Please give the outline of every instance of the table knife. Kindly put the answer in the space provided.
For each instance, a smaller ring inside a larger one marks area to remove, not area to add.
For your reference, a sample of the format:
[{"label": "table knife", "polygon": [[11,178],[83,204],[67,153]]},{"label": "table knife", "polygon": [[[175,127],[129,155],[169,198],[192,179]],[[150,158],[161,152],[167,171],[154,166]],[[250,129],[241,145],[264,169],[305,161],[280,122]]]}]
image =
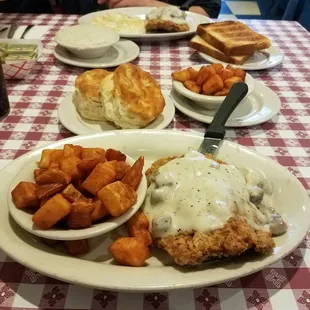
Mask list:
[{"label": "table knife", "polygon": [[18,29],[18,25],[16,24],[12,24],[9,31],[7,38],[10,39],[12,39],[17,29]]},{"label": "table knife", "polygon": [[205,133],[203,141],[199,147],[198,151],[203,154],[210,154],[216,158],[216,153],[222,142],[225,136],[226,132],[224,127],[228,119],[232,113],[238,105],[243,99],[246,95],[248,91],[248,85],[242,82],[240,82],[233,85],[230,91],[223,102],[210,125]]}]

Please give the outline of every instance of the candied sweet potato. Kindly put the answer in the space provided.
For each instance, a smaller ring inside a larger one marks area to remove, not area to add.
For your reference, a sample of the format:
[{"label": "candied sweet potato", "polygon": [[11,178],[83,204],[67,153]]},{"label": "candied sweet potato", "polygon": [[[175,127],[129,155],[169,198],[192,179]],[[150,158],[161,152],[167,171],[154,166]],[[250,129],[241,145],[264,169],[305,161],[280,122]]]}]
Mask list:
[{"label": "candied sweet potato", "polygon": [[137,194],[134,189],[130,186],[119,181],[109,184],[101,189],[98,193],[98,197],[102,202],[111,215],[115,217],[119,216],[125,212],[134,205],[137,199]]},{"label": "candied sweet potato", "polygon": [[83,183],[82,186],[85,190],[94,195],[95,195],[105,186],[110,183],[114,182],[114,181],[116,177],[116,167],[117,163],[115,160],[115,166],[113,162],[99,163],[89,175]]},{"label": "candied sweet potato", "polygon": [[222,69],[224,69],[223,65],[219,63],[215,63],[217,64],[211,64],[210,67],[214,68],[214,69],[217,75]]},{"label": "candied sweet potato", "polygon": [[61,191],[64,187],[64,185],[60,183],[51,183],[53,184],[48,184],[42,185],[37,187],[36,192],[37,197],[40,199],[42,199],[50,197],[55,194]]},{"label": "candied sweet potato", "polygon": [[81,229],[91,227],[92,223],[92,221],[91,216],[95,208],[93,204],[82,201],[78,201],[71,204],[71,211],[69,215],[68,214],[67,224],[68,228],[75,229]]},{"label": "candied sweet potato", "polygon": [[81,159],[85,159],[85,158],[94,156],[99,155],[101,159],[100,163],[101,162],[105,162],[106,161],[105,154],[105,150],[101,148],[83,148],[81,152]]},{"label": "candied sweet potato", "polygon": [[68,200],[64,198],[62,194],[57,194],[51,198],[39,209],[35,213],[32,218],[33,221],[36,226],[42,229],[48,229],[52,227],[59,221],[70,213],[71,209],[71,204]]},{"label": "candied sweet potato", "polygon": [[234,72],[234,76],[236,77],[240,77],[243,82],[245,81],[246,76],[246,72],[243,70],[239,68],[236,68]]},{"label": "candied sweet potato", "polygon": [[199,71],[197,76],[196,83],[196,84],[200,86],[203,85],[204,82],[209,78],[210,74],[210,68],[207,66],[202,66]]},{"label": "candied sweet potato", "polygon": [[121,161],[125,161],[126,159],[126,155],[118,150],[113,149],[109,148],[111,149],[107,149],[105,154],[107,161],[114,161],[112,160]]},{"label": "candied sweet potato", "polygon": [[72,203],[78,201],[82,196],[81,192],[75,188],[75,187],[71,182],[62,192],[63,196],[67,199]]},{"label": "candied sweet potato", "polygon": [[56,169],[49,169],[41,173],[35,178],[36,182],[38,185],[42,185],[56,183],[64,184],[66,185],[70,183],[71,181],[71,176],[65,173],[60,170]]},{"label": "candied sweet potato", "polygon": [[226,69],[222,69],[218,74],[224,82],[227,78],[228,79],[234,76],[234,72],[230,70]]},{"label": "candied sweet potato", "polygon": [[116,262],[122,265],[130,266],[139,267],[143,266],[146,260],[150,257],[150,253],[149,249],[145,243],[141,240],[131,237],[121,237],[116,240],[110,247],[110,251]]},{"label": "candied sweet potato", "polygon": [[129,164],[123,161],[119,161],[118,163],[117,161],[116,176],[116,180],[121,180],[130,169],[132,167]]},{"label": "candied sweet potato", "polygon": [[228,79],[224,81],[224,88],[228,89],[229,90],[230,90],[233,84],[240,82],[242,82],[242,79],[239,77],[235,77],[235,76],[233,77]]},{"label": "candied sweet potato", "polygon": [[65,157],[60,160],[59,165],[59,169],[65,173],[71,176],[72,180],[75,180],[83,178],[83,173],[79,170],[78,165],[80,162],[81,161],[80,158],[74,155],[73,156]]},{"label": "candied sweet potato", "polygon": [[27,208],[37,208],[41,205],[36,193],[37,188],[36,184],[29,182],[20,182],[12,191],[11,193],[13,202],[18,209]]},{"label": "candied sweet potato", "polygon": [[108,210],[106,208],[103,204],[100,199],[96,199],[96,200],[92,202],[94,209],[91,215],[91,219],[93,223],[97,222],[109,214]]},{"label": "candied sweet potato", "polygon": [[212,75],[210,78],[209,77],[203,85],[203,94],[207,95],[211,95],[223,89],[224,87],[223,80],[218,76],[220,75],[214,74],[216,75]]},{"label": "candied sweet potato", "polygon": [[144,157],[142,156],[141,155],[138,159],[128,171],[124,176],[121,181],[126,184],[127,184],[133,188],[135,190],[137,189],[141,181],[143,175]]},{"label": "candied sweet potato", "polygon": [[127,228],[130,229],[130,227],[135,227],[139,229],[143,229],[148,230],[149,226],[149,222],[146,216],[143,212],[137,211],[127,222]]},{"label": "candied sweet potato", "polygon": [[137,239],[141,240],[148,246],[150,246],[153,242],[152,235],[149,230],[143,229],[139,229],[133,226],[132,226],[128,232],[131,237],[135,237]]},{"label": "candied sweet potato", "polygon": [[190,80],[191,74],[190,76],[190,72],[186,69],[184,70],[176,71],[172,73],[172,78],[177,81],[182,82],[186,82],[184,81]]},{"label": "candied sweet potato", "polygon": [[195,81],[189,80],[184,82],[184,86],[191,91],[195,93],[200,94],[201,92],[201,86],[197,85]]},{"label": "candied sweet potato", "polygon": [[194,69],[191,67],[190,66],[187,70],[189,71],[190,75],[190,80],[192,80],[192,81],[196,82],[198,75],[198,71]]},{"label": "candied sweet potato", "polygon": [[84,239],[80,240],[76,240],[68,241],[64,241],[64,246],[68,254],[75,256],[81,255],[85,254],[89,252],[89,245],[87,239]]},{"label": "candied sweet potato", "polygon": [[89,172],[93,170],[96,166],[98,164],[101,162],[101,158],[99,154],[98,153],[94,153],[94,155],[83,158],[77,165],[77,168],[81,171],[85,172]]},{"label": "candied sweet potato", "polygon": [[225,88],[222,89],[222,90],[215,93],[214,96],[227,96],[227,95],[229,92],[229,90]]}]

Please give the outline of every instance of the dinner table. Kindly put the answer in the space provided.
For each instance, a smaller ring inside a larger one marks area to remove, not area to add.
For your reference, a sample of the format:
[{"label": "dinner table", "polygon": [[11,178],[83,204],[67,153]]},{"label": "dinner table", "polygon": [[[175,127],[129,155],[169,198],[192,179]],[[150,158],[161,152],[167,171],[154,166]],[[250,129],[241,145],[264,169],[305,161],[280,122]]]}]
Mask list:
[{"label": "dinner table", "polygon": [[[259,272],[237,279],[209,287],[181,290],[131,293],[118,291],[101,290],[73,285],[46,276],[23,266],[13,260],[0,250],[0,309],[20,310],[25,309],[75,309],[140,310],[163,309],[186,310],[194,309],[231,310],[251,309],[264,310],[283,310],[310,309],[310,232],[297,248],[281,260]],[[281,109],[278,115],[263,124],[250,127],[227,129],[226,139],[247,147],[278,162],[296,176],[308,192],[310,187],[310,34],[296,21],[242,20],[249,26],[259,33],[267,36],[284,54],[284,63],[271,69],[250,72],[254,78],[264,83],[278,95],[281,101]],[[78,16],[74,15],[48,14],[38,15],[0,14],[0,24],[37,25],[48,25],[46,33],[42,36],[43,52],[35,67],[24,80],[6,80],[11,109],[10,114],[0,122],[0,169],[5,167],[18,157],[34,149],[55,141],[73,136],[74,135],[60,124],[57,114],[57,107],[64,97],[73,91],[75,78],[86,69],[66,65],[56,60],[52,54],[55,47],[54,35],[61,27],[76,23]],[[188,41],[184,39],[176,41],[146,42],[139,43],[141,53],[133,63],[150,72],[159,82],[163,91],[171,91],[171,71],[206,62],[188,46]],[[192,119],[177,111],[175,117],[166,130],[193,131],[204,132],[207,125]]]}]

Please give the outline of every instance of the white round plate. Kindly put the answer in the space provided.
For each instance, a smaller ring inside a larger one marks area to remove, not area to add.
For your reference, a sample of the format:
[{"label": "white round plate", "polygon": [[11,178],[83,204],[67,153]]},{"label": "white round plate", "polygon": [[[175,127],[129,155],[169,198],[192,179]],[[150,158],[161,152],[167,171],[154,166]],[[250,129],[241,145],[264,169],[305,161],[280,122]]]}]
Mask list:
[{"label": "white round plate", "polygon": [[[280,111],[281,103],[280,99],[276,93],[262,83],[257,81],[255,90],[239,104],[226,123],[226,127],[243,127],[257,125],[265,122],[277,115]],[[175,91],[172,91],[170,95],[176,108],[184,114],[194,119],[204,123],[210,124],[218,110],[208,110],[198,106],[188,99],[182,96]]]},{"label": "white round plate", "polygon": [[55,58],[64,63],[74,66],[86,68],[105,68],[118,66],[121,64],[130,62],[137,58],[140,52],[138,45],[131,41],[127,40],[121,40],[115,44],[109,49],[104,54],[102,57],[93,59],[87,59],[79,58],[75,56],[66,49],[58,45],[55,47],[54,54]]},{"label": "white round plate", "polygon": [[[272,46],[262,51],[257,51],[242,65],[238,65],[232,64],[234,67],[239,68],[245,70],[261,70],[271,68],[276,66],[282,63],[284,58],[284,54],[282,53],[280,49],[275,46]],[[200,52],[199,51],[199,55],[205,60],[211,63],[218,63],[227,64],[227,63],[219,61],[219,60],[208,55]]]},{"label": "white round plate", "polygon": [[[174,80],[173,81],[173,87],[178,93],[187,98],[192,100],[193,102],[194,103],[201,107],[205,109],[218,109],[223,102],[226,97],[227,96],[211,96],[200,94],[195,93],[186,88],[181,82]],[[247,84],[248,88],[248,92],[246,96],[248,96],[255,88],[255,80],[251,75],[247,74],[246,73],[245,83]],[[199,70],[202,66],[203,65],[200,65],[196,66],[192,66],[193,69]]]},{"label": "white round plate", "polygon": [[[186,12],[187,16],[187,22],[189,26],[190,30],[185,32],[165,33],[146,33],[142,34],[124,33],[119,33],[120,37],[134,39],[136,40],[153,41],[174,40],[184,38],[191,35],[195,34],[198,25],[204,23],[210,23],[210,19],[202,15],[190,12]],[[87,24],[92,23],[93,17],[103,16],[107,14],[112,14],[119,13],[127,15],[134,18],[145,19],[145,16],[155,8],[153,7],[129,7],[127,8],[122,8],[107,10],[100,11],[88,14],[79,18],[78,21],[81,24]]]},{"label": "white round plate", "polygon": [[[95,224],[88,228],[82,229],[71,229],[55,228],[44,230],[37,228],[33,223],[32,219],[33,213],[27,212],[24,210],[16,208],[12,200],[11,195],[8,196],[9,211],[14,220],[25,230],[37,236],[44,238],[56,240],[76,240],[92,238],[109,232],[123,224],[137,212],[144,200],[146,194],[147,186],[146,178],[144,175],[137,190],[138,198],[134,206],[118,217],[112,217],[105,221]],[[36,151],[36,156],[31,157],[25,165],[25,167],[19,172],[11,183],[9,193],[14,189],[19,182],[23,181],[34,182],[33,172],[37,167],[36,162],[40,160],[41,154]],[[132,165],[134,162],[133,158],[127,157],[126,161]]]},{"label": "white round plate", "polygon": [[[87,120],[81,117],[77,111],[72,101],[72,94],[67,95],[59,105],[58,110],[58,115],[59,119],[63,126],[72,132],[79,135],[92,134],[96,133],[100,133],[104,131],[116,130],[117,128],[115,125],[109,122],[104,122]],[[148,125],[145,129],[164,129],[170,124],[174,117],[175,113],[175,109],[171,99],[169,95],[163,94],[165,101],[165,107],[163,111],[153,122]]]},{"label": "white round plate", "polygon": [[[18,158],[0,172],[1,180],[7,180],[0,183],[0,197],[1,201],[0,216],[0,247],[12,258],[27,267],[47,275],[70,283],[103,289],[122,291],[159,291],[208,286],[238,278],[260,270],[273,263],[292,252],[303,239],[309,229],[310,205],[308,194],[299,181],[288,170],[277,163],[249,149],[237,144],[225,141],[219,150],[219,157],[231,164],[260,170],[273,182],[277,209],[288,224],[288,233],[275,238],[276,247],[273,254],[268,256],[242,256],[229,260],[224,260],[220,263],[206,264],[198,268],[180,268],[170,264],[165,253],[161,251],[155,251],[147,261],[147,266],[139,268],[119,266],[112,261],[107,248],[118,234],[119,229],[107,234],[90,239],[90,253],[78,259],[57,251],[47,246],[18,226],[8,215],[8,205],[7,200],[11,181],[20,170],[31,160],[36,159],[41,150],[30,152]],[[146,161],[146,169],[154,160],[164,157],[183,154],[191,147],[197,150],[204,137],[200,134],[191,132],[171,131],[132,130],[110,132],[89,136],[78,136],[53,143],[51,147],[60,148],[67,143],[77,144],[87,147],[110,147],[118,149],[134,158],[144,154]]]}]

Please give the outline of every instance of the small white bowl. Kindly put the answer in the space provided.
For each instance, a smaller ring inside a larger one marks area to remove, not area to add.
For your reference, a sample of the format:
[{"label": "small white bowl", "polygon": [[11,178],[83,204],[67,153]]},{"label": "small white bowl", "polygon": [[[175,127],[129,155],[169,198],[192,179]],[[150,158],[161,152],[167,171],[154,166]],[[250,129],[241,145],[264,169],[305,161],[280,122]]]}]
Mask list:
[{"label": "small white bowl", "polygon": [[[197,94],[191,91],[184,86],[183,83],[177,81],[173,81],[173,88],[180,94],[187,98],[192,100],[195,104],[202,108],[210,110],[214,109],[218,109],[223,102],[225,100],[226,96],[212,96],[200,94]],[[249,95],[255,88],[255,80],[251,75],[247,74],[246,73],[245,83],[246,83],[248,87],[248,91],[247,95]],[[196,70],[200,70],[201,65],[192,67]]]},{"label": "small white bowl", "polygon": [[118,42],[120,38],[118,33],[112,29],[104,26],[88,24],[89,25],[76,25],[69,27],[65,27],[61,29],[56,33],[55,38],[56,43],[61,46],[69,50],[71,53],[80,58],[86,59],[90,59],[97,58],[103,56],[106,51],[114,44]]},{"label": "small white bowl", "polygon": [[[92,238],[93,237],[104,234],[115,229],[124,223],[136,213],[142,204],[145,198],[147,187],[147,182],[144,174],[137,190],[138,198],[134,206],[132,207],[119,217],[111,217],[91,226],[91,227],[83,229],[73,229],[57,228],[57,227],[46,230],[41,229],[36,227],[32,221],[33,213],[28,210],[18,209],[12,201],[11,192],[20,181],[34,182],[33,172],[37,167],[36,162],[40,160],[40,155],[37,156],[29,158],[28,163],[15,177],[11,183],[7,198],[9,207],[9,212],[17,224],[30,233],[43,238],[57,240],[76,240]],[[132,165],[135,161],[133,159],[127,156],[126,162]]]}]

